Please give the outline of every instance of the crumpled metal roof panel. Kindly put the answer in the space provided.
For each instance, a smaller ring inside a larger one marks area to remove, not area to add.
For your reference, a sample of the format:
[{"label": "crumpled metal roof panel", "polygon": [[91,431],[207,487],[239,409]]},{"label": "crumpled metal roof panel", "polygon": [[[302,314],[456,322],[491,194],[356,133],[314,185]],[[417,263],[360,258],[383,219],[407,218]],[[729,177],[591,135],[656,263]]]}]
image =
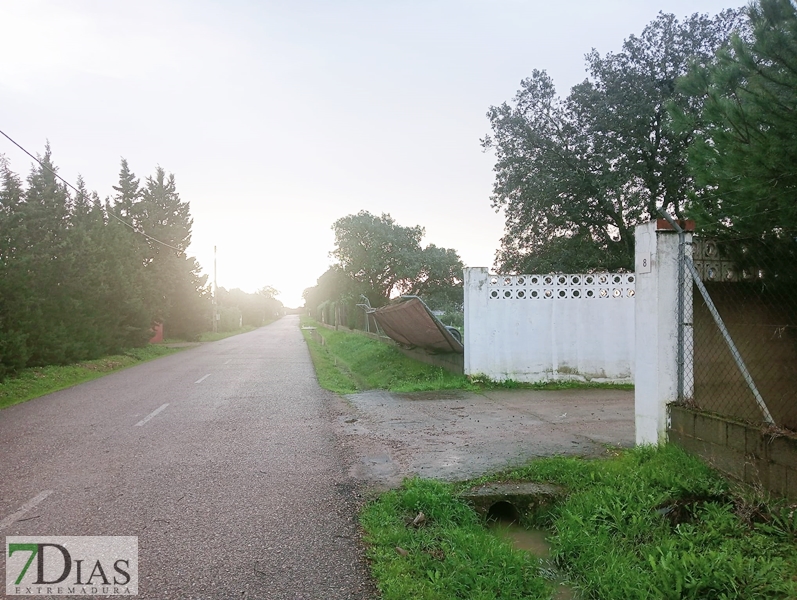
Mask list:
[{"label": "crumpled metal roof panel", "polygon": [[419,298],[412,298],[398,304],[378,308],[372,313],[378,324],[386,334],[395,341],[403,345],[423,348],[430,352],[443,353],[464,353],[464,348],[432,313],[425,304]]}]

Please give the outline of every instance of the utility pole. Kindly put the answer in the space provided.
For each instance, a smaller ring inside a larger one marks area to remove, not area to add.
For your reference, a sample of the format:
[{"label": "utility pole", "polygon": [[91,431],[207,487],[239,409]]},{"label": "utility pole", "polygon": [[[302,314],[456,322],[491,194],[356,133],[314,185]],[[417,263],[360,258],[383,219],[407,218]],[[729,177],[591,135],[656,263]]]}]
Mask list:
[{"label": "utility pole", "polygon": [[218,298],[217,275],[217,263],[216,256],[217,252],[215,244],[214,247],[214,271],[213,294],[213,299],[212,303],[213,307],[212,326],[212,330],[214,333],[218,331],[218,321],[219,317],[218,310]]}]

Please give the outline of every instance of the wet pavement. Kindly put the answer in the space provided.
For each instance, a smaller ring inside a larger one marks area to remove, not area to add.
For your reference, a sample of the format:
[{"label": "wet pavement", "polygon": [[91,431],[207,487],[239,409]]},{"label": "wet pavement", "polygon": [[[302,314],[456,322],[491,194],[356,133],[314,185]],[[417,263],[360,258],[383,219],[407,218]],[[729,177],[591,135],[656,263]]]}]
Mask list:
[{"label": "wet pavement", "polygon": [[601,454],[605,444],[627,446],[633,444],[633,393],[603,390],[451,392],[399,394],[377,391],[343,397],[319,389],[295,316],[252,332],[202,345],[0,411],[0,535],[126,535],[139,537],[140,598],[246,598],[360,600],[378,597],[368,571],[356,516],[364,491],[397,486],[405,476],[414,474],[446,480],[464,479],[552,454]]},{"label": "wet pavement", "polygon": [[378,596],[368,571],[357,521],[358,500],[335,426],[337,396],[318,387],[309,355],[295,317],[287,317],[264,328],[186,350],[0,411],[0,536],[138,536],[139,598],[170,599],[369,600]]},{"label": "wet pavement", "polygon": [[595,389],[544,391],[518,390],[492,390],[479,393],[456,391],[416,393],[397,393],[374,391],[345,396],[338,413],[341,445],[348,448],[350,459],[350,473],[356,480],[381,489],[397,486],[404,477],[416,475],[450,481],[469,479],[510,466],[519,466],[536,457],[559,455],[597,456],[605,453],[607,446],[631,447],[634,443],[634,391]]}]

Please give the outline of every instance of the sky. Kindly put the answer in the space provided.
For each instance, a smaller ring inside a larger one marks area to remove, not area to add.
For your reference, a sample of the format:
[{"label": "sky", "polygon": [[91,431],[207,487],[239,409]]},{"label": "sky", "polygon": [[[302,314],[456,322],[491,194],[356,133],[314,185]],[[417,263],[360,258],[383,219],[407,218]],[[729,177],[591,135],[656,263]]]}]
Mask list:
[{"label": "sky", "polygon": [[[586,77],[584,55],[594,48],[602,54],[618,51],[629,34],[638,34],[661,10],[682,17],[697,12],[712,14],[742,4],[731,0],[339,0],[214,1],[0,0],[0,129],[34,154],[41,154],[48,139],[61,176],[74,183],[79,174],[103,198],[112,194],[122,156],[142,181],[160,166],[175,176],[181,199],[189,202],[194,221],[191,253],[213,280],[213,247],[217,247],[217,284],[250,292],[267,285],[277,288],[286,306],[301,306],[301,294],[332,264],[333,221],[361,210],[390,214],[400,225],[425,227],[424,243],[456,249],[468,267],[492,267],[503,230],[503,217],[491,207],[494,157],[483,151],[479,140],[489,133],[488,108],[510,100],[534,68],[548,71],[562,96]],[[32,160],[0,136],[0,150],[16,173],[28,175]]]}]

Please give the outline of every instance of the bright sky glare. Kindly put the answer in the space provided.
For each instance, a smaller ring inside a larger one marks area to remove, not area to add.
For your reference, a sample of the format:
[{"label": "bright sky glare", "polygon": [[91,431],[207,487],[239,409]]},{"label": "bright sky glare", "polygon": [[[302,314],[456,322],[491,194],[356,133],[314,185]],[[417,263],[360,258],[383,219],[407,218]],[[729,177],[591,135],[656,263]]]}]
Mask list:
[{"label": "bright sky glare", "polygon": [[[48,138],[61,175],[73,183],[79,173],[102,198],[112,194],[122,156],[142,180],[160,165],[176,176],[178,191],[191,205],[195,231],[190,251],[212,278],[214,245],[218,246],[218,284],[251,292],[267,284],[278,288],[286,306],[301,306],[301,294],[331,263],[333,221],[358,210],[390,214],[401,224],[426,227],[424,242],[457,249],[467,266],[492,266],[504,219],[490,207],[493,157],[482,152],[479,141],[489,130],[487,107],[510,100],[533,68],[548,70],[562,95],[586,77],[584,55],[595,47],[601,54],[619,50],[624,38],[637,33],[662,10],[683,17],[694,12],[715,13],[738,4],[730,0],[325,0],[191,0],[108,2],[101,0],[0,0],[0,128],[33,153],[41,153]],[[2,137],[0,149],[16,172],[26,177],[32,161]]]}]

